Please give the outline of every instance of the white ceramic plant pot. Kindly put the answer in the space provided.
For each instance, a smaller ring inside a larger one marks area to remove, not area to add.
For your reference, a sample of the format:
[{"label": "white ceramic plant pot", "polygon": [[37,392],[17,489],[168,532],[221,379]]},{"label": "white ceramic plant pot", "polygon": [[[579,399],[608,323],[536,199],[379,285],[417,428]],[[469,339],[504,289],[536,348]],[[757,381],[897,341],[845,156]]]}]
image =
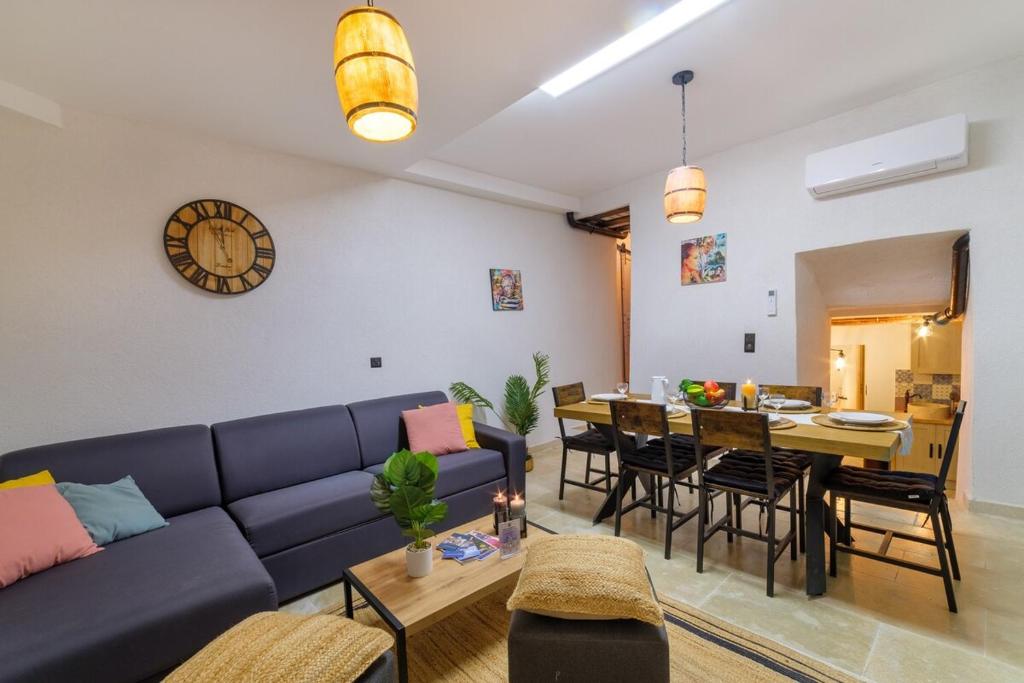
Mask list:
[{"label": "white ceramic plant pot", "polygon": [[429,543],[427,548],[423,549],[415,549],[413,544],[409,544],[406,549],[407,572],[409,576],[415,578],[424,577],[430,574],[432,570],[433,550]]}]

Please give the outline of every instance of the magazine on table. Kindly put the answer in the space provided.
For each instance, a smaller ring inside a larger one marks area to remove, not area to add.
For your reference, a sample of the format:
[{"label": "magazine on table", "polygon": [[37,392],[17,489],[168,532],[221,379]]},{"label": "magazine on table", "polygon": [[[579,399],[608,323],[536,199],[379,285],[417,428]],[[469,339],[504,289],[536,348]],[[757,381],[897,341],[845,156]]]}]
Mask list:
[{"label": "magazine on table", "polygon": [[471,560],[484,560],[497,550],[500,544],[496,537],[477,531],[472,531],[467,533],[454,533],[444,540],[437,544],[437,548],[442,552],[442,559],[453,559],[462,564]]}]

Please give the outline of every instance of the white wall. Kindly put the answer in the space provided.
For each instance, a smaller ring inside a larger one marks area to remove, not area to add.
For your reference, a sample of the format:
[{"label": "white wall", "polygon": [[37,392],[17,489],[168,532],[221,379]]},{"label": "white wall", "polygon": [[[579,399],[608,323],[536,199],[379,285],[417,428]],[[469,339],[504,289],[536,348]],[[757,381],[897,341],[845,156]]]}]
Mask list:
[{"label": "white wall", "polygon": [[[970,72],[848,113],[692,162],[705,167],[709,188],[707,213],[700,223],[684,227],[668,225],[662,214],[663,173],[657,173],[585,200],[584,212],[630,203],[633,233],[633,376],[699,374],[733,381],[749,377],[774,384],[796,381],[807,358],[799,355],[794,256],[797,252],[894,236],[961,229],[971,230],[972,272],[965,354],[965,397],[969,404],[962,444],[958,483],[968,497],[1000,504],[1024,505],[1024,471],[1016,411],[1019,379],[1024,373],[1019,341],[1024,335],[1024,318],[1005,313],[1018,307],[1020,262],[1024,244],[1024,57]],[[826,200],[812,200],[803,185],[804,158],[811,152],[958,112],[966,112],[970,121],[970,166],[958,171]],[[724,231],[729,233],[728,282],[681,288],[678,278],[681,239]],[[764,314],[767,289],[779,289],[779,316],[773,319]],[[742,332],[758,333],[757,354],[743,354]]]},{"label": "white wall", "polygon": [[831,346],[844,345],[864,345],[865,357],[864,364],[866,392],[864,408],[868,410],[893,410],[895,398],[895,369],[911,369],[911,353],[912,325],[908,322],[895,323],[844,325],[832,325],[831,330]]},{"label": "white wall", "polygon": [[[531,352],[541,349],[552,356],[554,382],[586,381],[590,390],[611,389],[618,377],[620,345],[617,325],[614,241],[569,229],[562,216],[485,200],[160,128],[67,110],[64,130],[0,110],[0,451],[65,439],[188,423],[201,423],[420,390],[445,389],[452,380],[465,379],[497,401],[509,372],[532,373]],[[253,211],[270,229],[279,253],[273,274],[261,288],[235,298],[198,291],[175,272],[162,251],[162,232],[169,213],[186,201],[202,197],[228,198]],[[525,311],[495,313],[490,310],[488,268],[520,268],[524,279]],[[530,442],[552,439],[555,430],[549,389],[543,396],[541,429]],[[369,369],[371,355],[383,356],[383,370]]]}]

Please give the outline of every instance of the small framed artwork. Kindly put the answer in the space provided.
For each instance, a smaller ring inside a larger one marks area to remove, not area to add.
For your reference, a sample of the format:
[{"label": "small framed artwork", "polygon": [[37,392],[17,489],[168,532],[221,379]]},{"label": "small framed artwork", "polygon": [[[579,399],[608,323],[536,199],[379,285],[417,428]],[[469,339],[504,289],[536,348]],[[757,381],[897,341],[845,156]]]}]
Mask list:
[{"label": "small framed artwork", "polygon": [[493,311],[524,311],[521,271],[509,269],[490,269],[490,280],[492,304]]},{"label": "small framed artwork", "polygon": [[699,237],[683,241],[681,247],[681,285],[703,284],[726,281],[726,265],[727,243],[726,232]]}]

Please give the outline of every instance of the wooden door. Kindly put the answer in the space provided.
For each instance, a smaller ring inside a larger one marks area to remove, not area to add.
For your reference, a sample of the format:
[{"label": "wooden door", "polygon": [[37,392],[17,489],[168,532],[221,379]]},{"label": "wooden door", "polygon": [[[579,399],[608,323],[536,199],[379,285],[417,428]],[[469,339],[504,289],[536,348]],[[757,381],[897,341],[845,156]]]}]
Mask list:
[{"label": "wooden door", "polygon": [[628,383],[630,378],[630,340],[631,318],[631,250],[624,244],[620,244],[618,248],[619,252],[620,264],[619,272],[620,276],[620,296],[622,348],[622,371],[623,381]]},{"label": "wooden door", "polygon": [[[937,456],[941,453],[941,459],[937,460],[936,475],[938,472],[938,468],[941,464],[943,459],[950,456],[945,451],[951,430],[951,426],[940,425],[935,427],[935,437]],[[957,472],[959,444],[957,444],[952,455],[953,461],[951,464],[947,479],[947,488],[950,488],[949,484],[956,481],[957,476]]]},{"label": "wooden door", "polygon": [[913,424],[913,442],[910,454],[905,456],[897,455],[890,464],[891,469],[895,470],[938,474],[935,444],[935,426],[928,424]]}]

